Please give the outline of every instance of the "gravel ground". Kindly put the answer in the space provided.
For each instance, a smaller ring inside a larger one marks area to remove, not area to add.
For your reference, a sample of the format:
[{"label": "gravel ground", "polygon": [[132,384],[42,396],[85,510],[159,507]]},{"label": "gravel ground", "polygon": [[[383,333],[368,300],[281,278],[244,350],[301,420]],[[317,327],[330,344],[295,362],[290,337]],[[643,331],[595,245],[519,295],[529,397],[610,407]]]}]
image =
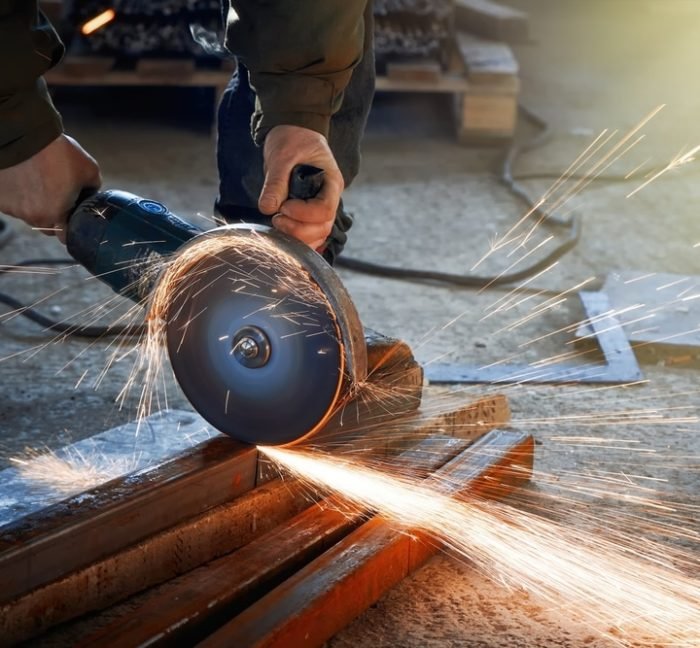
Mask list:
[{"label": "gravel ground", "polygon": [[[638,166],[665,165],[679,150],[699,144],[700,77],[693,67],[700,53],[696,30],[700,4],[691,0],[590,0],[584,3],[549,0],[512,1],[531,11],[533,43],[515,48],[522,67],[523,103],[550,121],[553,134],[546,145],[524,155],[516,167],[520,173],[561,172],[603,128],[629,130],[660,103],[668,105],[643,131],[647,138],[605,173],[626,173]],[[527,503],[549,502],[551,513],[570,528],[587,526],[586,512],[599,517],[598,527],[625,529],[624,515],[649,512],[620,500],[633,486],[600,497],[567,491],[581,475],[597,471],[656,478],[654,495],[679,503],[676,522],[688,531],[688,537],[663,540],[671,546],[696,552],[700,545],[690,534],[700,532],[697,511],[698,475],[697,370],[644,365],[646,385],[605,391],[582,387],[508,387],[516,427],[534,432],[537,439],[537,479]],[[376,104],[365,145],[363,171],[345,199],[357,218],[347,254],[371,260],[465,273],[522,214],[522,208],[494,178],[499,152],[460,147],[451,138],[449,105],[437,97],[380,96]],[[611,644],[563,606],[542,604],[528,594],[498,586],[467,564],[439,556],[399,586],[331,641],[330,646],[599,646]],[[0,349],[3,395],[0,405],[0,449],[7,458],[30,446],[56,446],[132,419],[133,398],[121,409],[114,403],[131,369],[128,358],[113,365],[97,389],[94,385],[111,349],[105,342],[50,341],[32,325],[18,319],[0,325]],[[487,364],[506,358],[533,361],[569,350],[570,334],[560,332],[523,347],[531,339],[565,328],[583,316],[575,297],[518,327],[511,326],[529,312],[531,301],[495,317],[483,318],[504,291],[477,292],[386,280],[341,272],[366,325],[409,342],[423,363],[443,357],[471,364]],[[697,274],[700,265],[697,166],[690,165],[653,184],[629,199],[625,196],[643,181],[594,184],[570,202],[583,216],[584,229],[580,245],[533,285],[548,290],[565,290],[588,278],[595,287],[611,272],[627,270]],[[77,106],[75,94],[63,96],[67,127],[101,161],[107,186],[124,188],[165,202],[185,218],[209,211],[216,188],[212,141],[202,127],[184,127],[180,116],[155,120],[156,107],[126,118],[127,107],[90,112]],[[71,285],[45,303],[65,316],[110,298],[109,292],[72,270],[53,276],[3,278],[2,290],[34,300]],[[18,226],[15,241],[0,252],[2,264],[38,256],[64,256],[58,243]],[[594,436],[609,440],[625,438],[620,450],[577,446],[570,437]],[[641,409],[683,421],[619,420],[618,413]],[[479,270],[500,272],[513,261],[501,252],[494,254]],[[552,181],[532,180],[526,184],[538,196]],[[173,105],[181,96],[152,94],[151,100]],[[481,385],[465,389],[465,399],[495,388]],[[170,406],[187,407],[173,387]],[[610,413],[600,421],[565,418]]]}]

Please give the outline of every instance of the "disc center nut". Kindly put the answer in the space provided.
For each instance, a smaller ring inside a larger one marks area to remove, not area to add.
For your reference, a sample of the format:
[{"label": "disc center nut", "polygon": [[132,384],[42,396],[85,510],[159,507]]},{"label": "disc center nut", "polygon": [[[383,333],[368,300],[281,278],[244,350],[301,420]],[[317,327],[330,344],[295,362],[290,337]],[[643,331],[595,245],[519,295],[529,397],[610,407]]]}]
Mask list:
[{"label": "disc center nut", "polygon": [[232,352],[237,361],[242,365],[248,368],[258,368],[264,366],[269,360],[271,351],[269,340],[265,333],[260,328],[253,326],[247,326],[240,329],[233,338],[232,348]]}]

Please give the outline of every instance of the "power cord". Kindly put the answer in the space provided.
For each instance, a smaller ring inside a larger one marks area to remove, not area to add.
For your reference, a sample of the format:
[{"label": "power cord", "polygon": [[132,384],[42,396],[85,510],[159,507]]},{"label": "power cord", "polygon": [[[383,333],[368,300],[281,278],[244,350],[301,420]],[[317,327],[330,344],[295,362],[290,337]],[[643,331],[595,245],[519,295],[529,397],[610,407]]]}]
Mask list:
[{"label": "power cord", "polygon": [[[566,219],[555,218],[540,208],[520,182],[525,180],[558,179],[559,175],[551,173],[541,173],[514,175],[513,168],[521,154],[543,146],[551,138],[551,130],[548,123],[537,114],[521,105],[519,113],[540,131],[525,143],[513,142],[505,151],[498,178],[511,194],[525,205],[531,217],[549,228],[558,230],[562,239],[555,249],[541,259],[518,271],[495,276],[486,276],[471,274],[459,274],[428,270],[390,266],[341,255],[336,261],[336,266],[353,271],[381,277],[421,282],[431,282],[464,288],[490,288],[518,282],[533,277],[572,250],[580,240],[582,227],[580,214],[574,213]],[[0,302],[18,310],[21,315],[49,330],[71,336],[89,338],[142,335],[145,325],[127,326],[82,326],[54,320],[7,294],[0,292]],[[40,265],[67,265],[75,263],[72,259],[34,259],[18,263],[13,267],[28,267]],[[12,230],[7,222],[0,218],[0,249],[8,242],[12,235]],[[594,177],[590,182],[626,182],[631,179],[626,176],[611,176]],[[0,268],[0,274],[12,273],[12,268]],[[584,179],[584,176],[570,175],[570,179]],[[645,175],[647,171],[641,170],[637,174]]]},{"label": "power cord", "polygon": [[[565,234],[562,242],[546,256],[519,271],[493,276],[447,273],[436,271],[384,265],[346,256],[340,256],[335,265],[349,270],[383,277],[415,281],[427,281],[465,288],[489,288],[519,282],[531,277],[542,271],[574,248],[580,240],[581,232],[581,219],[579,214],[574,213],[566,220],[556,219],[542,209],[519,182],[513,174],[513,166],[521,154],[543,146],[551,136],[551,129],[546,121],[525,107],[518,106],[520,114],[537,127],[539,132],[523,145],[514,141],[505,151],[499,176],[499,180],[513,196],[525,205],[531,218],[541,222],[545,226],[561,230]],[[535,179],[539,176],[532,174],[526,179]]]}]

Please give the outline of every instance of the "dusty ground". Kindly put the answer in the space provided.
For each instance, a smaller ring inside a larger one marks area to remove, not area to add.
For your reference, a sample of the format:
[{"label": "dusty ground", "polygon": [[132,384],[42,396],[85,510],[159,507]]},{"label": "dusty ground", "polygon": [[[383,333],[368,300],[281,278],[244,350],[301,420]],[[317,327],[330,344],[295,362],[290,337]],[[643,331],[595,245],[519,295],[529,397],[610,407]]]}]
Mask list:
[{"label": "dusty ground", "polygon": [[[562,171],[603,128],[628,130],[660,103],[669,104],[644,131],[648,137],[609,173],[627,173],[639,164],[663,165],[682,148],[700,144],[700,77],[694,68],[700,52],[696,29],[700,5],[692,0],[600,0],[584,2],[513,0],[531,11],[533,44],[515,48],[522,67],[523,103],[549,120],[554,133],[548,144],[522,157],[517,172]],[[434,98],[379,97],[369,128],[362,174],[346,198],[357,219],[347,254],[369,259],[464,273],[489,249],[490,242],[514,223],[523,210],[494,179],[499,153],[458,147],[451,138],[448,105]],[[700,447],[697,422],[697,370],[644,366],[648,385],[592,392],[588,388],[510,388],[515,426],[533,431],[539,441],[537,467],[542,474],[533,497],[559,493],[567,471],[583,473],[594,469],[668,479],[656,486],[661,496],[697,506]],[[607,645],[591,629],[562,610],[539,605],[534,598],[498,587],[469,567],[447,558],[436,558],[331,641],[332,646],[353,646],[362,643],[380,646],[560,646]],[[64,340],[32,354],[22,351],[48,341],[34,326],[15,319],[0,328],[0,351],[4,395],[0,404],[0,447],[10,456],[28,445],[58,444],[96,432],[133,417],[132,403],[120,411],[114,403],[130,367],[128,359],[113,366],[97,390],[92,387],[105,361],[106,345]],[[446,353],[452,359],[481,365],[524,352],[520,359],[531,361],[568,350],[569,337],[562,332],[521,350],[522,343],[575,322],[582,314],[575,299],[513,330],[498,331],[527,313],[530,303],[501,317],[481,321],[484,311],[504,293],[452,290],[342,273],[366,325],[407,340],[426,363]],[[561,291],[593,276],[599,283],[608,273],[623,269],[698,274],[700,231],[696,206],[700,197],[697,168],[692,166],[655,183],[632,198],[624,198],[641,180],[623,185],[595,184],[573,203],[584,216],[583,242],[535,285]],[[104,108],[96,114],[76,107],[74,95],[64,97],[67,127],[101,162],[107,186],[124,188],[167,202],[174,212],[187,216],[209,210],[215,191],[213,144],[203,128],[187,128],[180,119],[154,120],[155,108],[138,118],[126,117],[128,95],[118,112]],[[35,299],[70,284],[79,288],[48,301],[67,315],[110,294],[72,272],[54,277],[2,278],[2,290]],[[558,416],[650,408],[667,417],[691,417],[682,423],[638,421],[624,426],[556,421]],[[0,252],[0,262],[11,263],[27,257],[64,255],[57,243],[19,227],[14,243]],[[656,454],[579,448],[551,437],[592,435],[616,439],[622,432],[635,448],[653,449]],[[626,511],[613,496],[592,503],[610,526]],[[684,511],[681,524],[691,532],[700,532],[697,512]],[[496,253],[483,268],[491,272],[506,267],[511,261]],[[570,513],[569,524],[591,503],[581,495]],[[460,320],[423,341],[427,332],[440,328],[462,313]],[[550,183],[537,180],[527,184],[535,195]],[[464,396],[493,389],[474,386]],[[151,96],[153,102],[180,98]],[[79,389],[73,387],[87,369]],[[176,394],[171,403],[185,405]],[[690,538],[688,549],[700,547]]]}]

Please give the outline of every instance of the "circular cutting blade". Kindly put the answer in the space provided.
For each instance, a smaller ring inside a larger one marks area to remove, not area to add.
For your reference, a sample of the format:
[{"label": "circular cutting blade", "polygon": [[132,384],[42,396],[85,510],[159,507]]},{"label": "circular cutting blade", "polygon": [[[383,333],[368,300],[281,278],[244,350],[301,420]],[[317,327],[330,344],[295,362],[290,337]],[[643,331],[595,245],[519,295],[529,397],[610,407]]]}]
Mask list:
[{"label": "circular cutting blade", "polygon": [[188,271],[173,297],[168,313],[167,346],[174,374],[193,407],[216,428],[242,442],[263,445],[277,445],[297,442],[321,428],[340,405],[351,384],[366,374],[366,350],[361,326],[355,308],[337,276],[319,255],[295,240],[260,226],[230,226],[211,231],[187,244],[187,249],[214,241],[215,253],[204,255]]}]

